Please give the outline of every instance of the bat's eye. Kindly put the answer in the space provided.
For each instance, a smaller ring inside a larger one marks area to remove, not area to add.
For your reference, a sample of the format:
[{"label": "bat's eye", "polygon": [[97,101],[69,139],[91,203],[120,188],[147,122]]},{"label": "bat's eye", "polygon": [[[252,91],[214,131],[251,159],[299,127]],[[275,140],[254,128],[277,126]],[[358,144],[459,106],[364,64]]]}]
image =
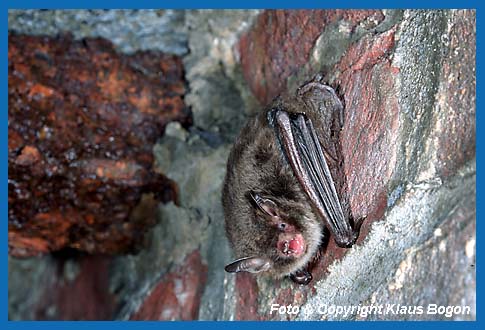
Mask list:
[{"label": "bat's eye", "polygon": [[282,231],[285,231],[287,227],[287,224],[282,222],[281,221],[278,225],[278,229]]}]

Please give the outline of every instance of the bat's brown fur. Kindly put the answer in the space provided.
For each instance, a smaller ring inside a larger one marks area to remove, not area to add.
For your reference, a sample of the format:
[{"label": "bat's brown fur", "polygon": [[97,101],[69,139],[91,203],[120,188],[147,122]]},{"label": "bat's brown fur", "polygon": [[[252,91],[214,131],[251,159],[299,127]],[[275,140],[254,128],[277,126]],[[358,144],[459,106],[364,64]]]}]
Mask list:
[{"label": "bat's brown fur", "polygon": [[[324,223],[310,203],[282,152],[274,130],[268,123],[267,112],[273,109],[278,109],[296,113],[304,113],[312,121],[325,154],[332,176],[335,180],[338,195],[342,196],[345,190],[345,182],[343,178],[343,161],[340,153],[339,134],[342,123],[343,106],[333,90],[315,80],[301,87],[295,95],[279,97],[265,110],[250,120],[242,130],[233,147],[228,160],[227,171],[222,194],[222,200],[225,216],[225,224],[227,235],[237,258],[250,257],[258,257],[270,260],[271,266],[266,272],[275,277],[282,277],[304,269],[316,254],[322,241]],[[250,191],[252,191],[275,202],[285,221],[294,226],[303,236],[307,245],[306,251],[300,258],[281,258],[276,248],[278,231],[265,220],[251,202]],[[348,203],[341,199],[344,215],[349,216]]]}]

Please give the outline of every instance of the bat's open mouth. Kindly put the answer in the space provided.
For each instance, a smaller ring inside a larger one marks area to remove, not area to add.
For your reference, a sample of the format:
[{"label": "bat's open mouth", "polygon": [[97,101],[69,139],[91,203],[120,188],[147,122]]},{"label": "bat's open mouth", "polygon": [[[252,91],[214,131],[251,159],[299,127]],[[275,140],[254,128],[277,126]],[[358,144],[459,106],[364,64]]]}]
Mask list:
[{"label": "bat's open mouth", "polygon": [[297,234],[288,239],[285,239],[279,240],[277,248],[280,251],[286,256],[299,257],[305,252],[306,246],[305,242],[302,235],[301,234]]}]

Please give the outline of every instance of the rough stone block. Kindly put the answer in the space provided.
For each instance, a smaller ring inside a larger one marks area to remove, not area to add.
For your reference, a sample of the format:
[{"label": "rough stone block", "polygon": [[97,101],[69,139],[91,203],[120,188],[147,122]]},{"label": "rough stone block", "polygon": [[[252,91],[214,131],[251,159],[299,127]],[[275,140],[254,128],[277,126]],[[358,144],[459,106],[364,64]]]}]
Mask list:
[{"label": "rough stone block", "polygon": [[143,240],[143,234],[154,222],[155,201],[175,200],[176,194],[174,183],[152,169],[153,161],[152,147],[168,122],[176,120],[186,124],[190,122],[189,113],[182,100],[185,92],[182,63],[179,57],[153,52],[139,52],[129,56],[117,53],[110,42],[102,39],[73,40],[71,36],[41,37],[10,34],[9,39],[9,91],[8,165],[9,173],[9,253],[14,256],[30,256],[70,248],[93,253],[123,253],[132,251]]}]

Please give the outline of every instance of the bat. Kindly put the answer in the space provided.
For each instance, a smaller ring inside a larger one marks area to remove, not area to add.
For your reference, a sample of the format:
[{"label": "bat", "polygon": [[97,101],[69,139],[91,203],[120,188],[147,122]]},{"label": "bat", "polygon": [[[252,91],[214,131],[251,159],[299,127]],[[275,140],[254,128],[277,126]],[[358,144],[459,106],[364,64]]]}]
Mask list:
[{"label": "bat", "polygon": [[339,137],[343,122],[343,105],[333,88],[323,83],[321,75],[317,75],[314,79],[301,86],[294,95],[280,96],[271,103],[268,108],[248,121],[241,131],[232,148],[228,160],[222,195],[226,233],[237,259],[227,265],[224,270],[231,273],[244,272],[267,274],[276,278],[288,276],[296,283],[306,285],[312,280],[311,264],[324,242],[332,235],[338,246],[348,248],[354,244],[358,237],[363,218],[354,220],[346,196],[347,189]]}]

